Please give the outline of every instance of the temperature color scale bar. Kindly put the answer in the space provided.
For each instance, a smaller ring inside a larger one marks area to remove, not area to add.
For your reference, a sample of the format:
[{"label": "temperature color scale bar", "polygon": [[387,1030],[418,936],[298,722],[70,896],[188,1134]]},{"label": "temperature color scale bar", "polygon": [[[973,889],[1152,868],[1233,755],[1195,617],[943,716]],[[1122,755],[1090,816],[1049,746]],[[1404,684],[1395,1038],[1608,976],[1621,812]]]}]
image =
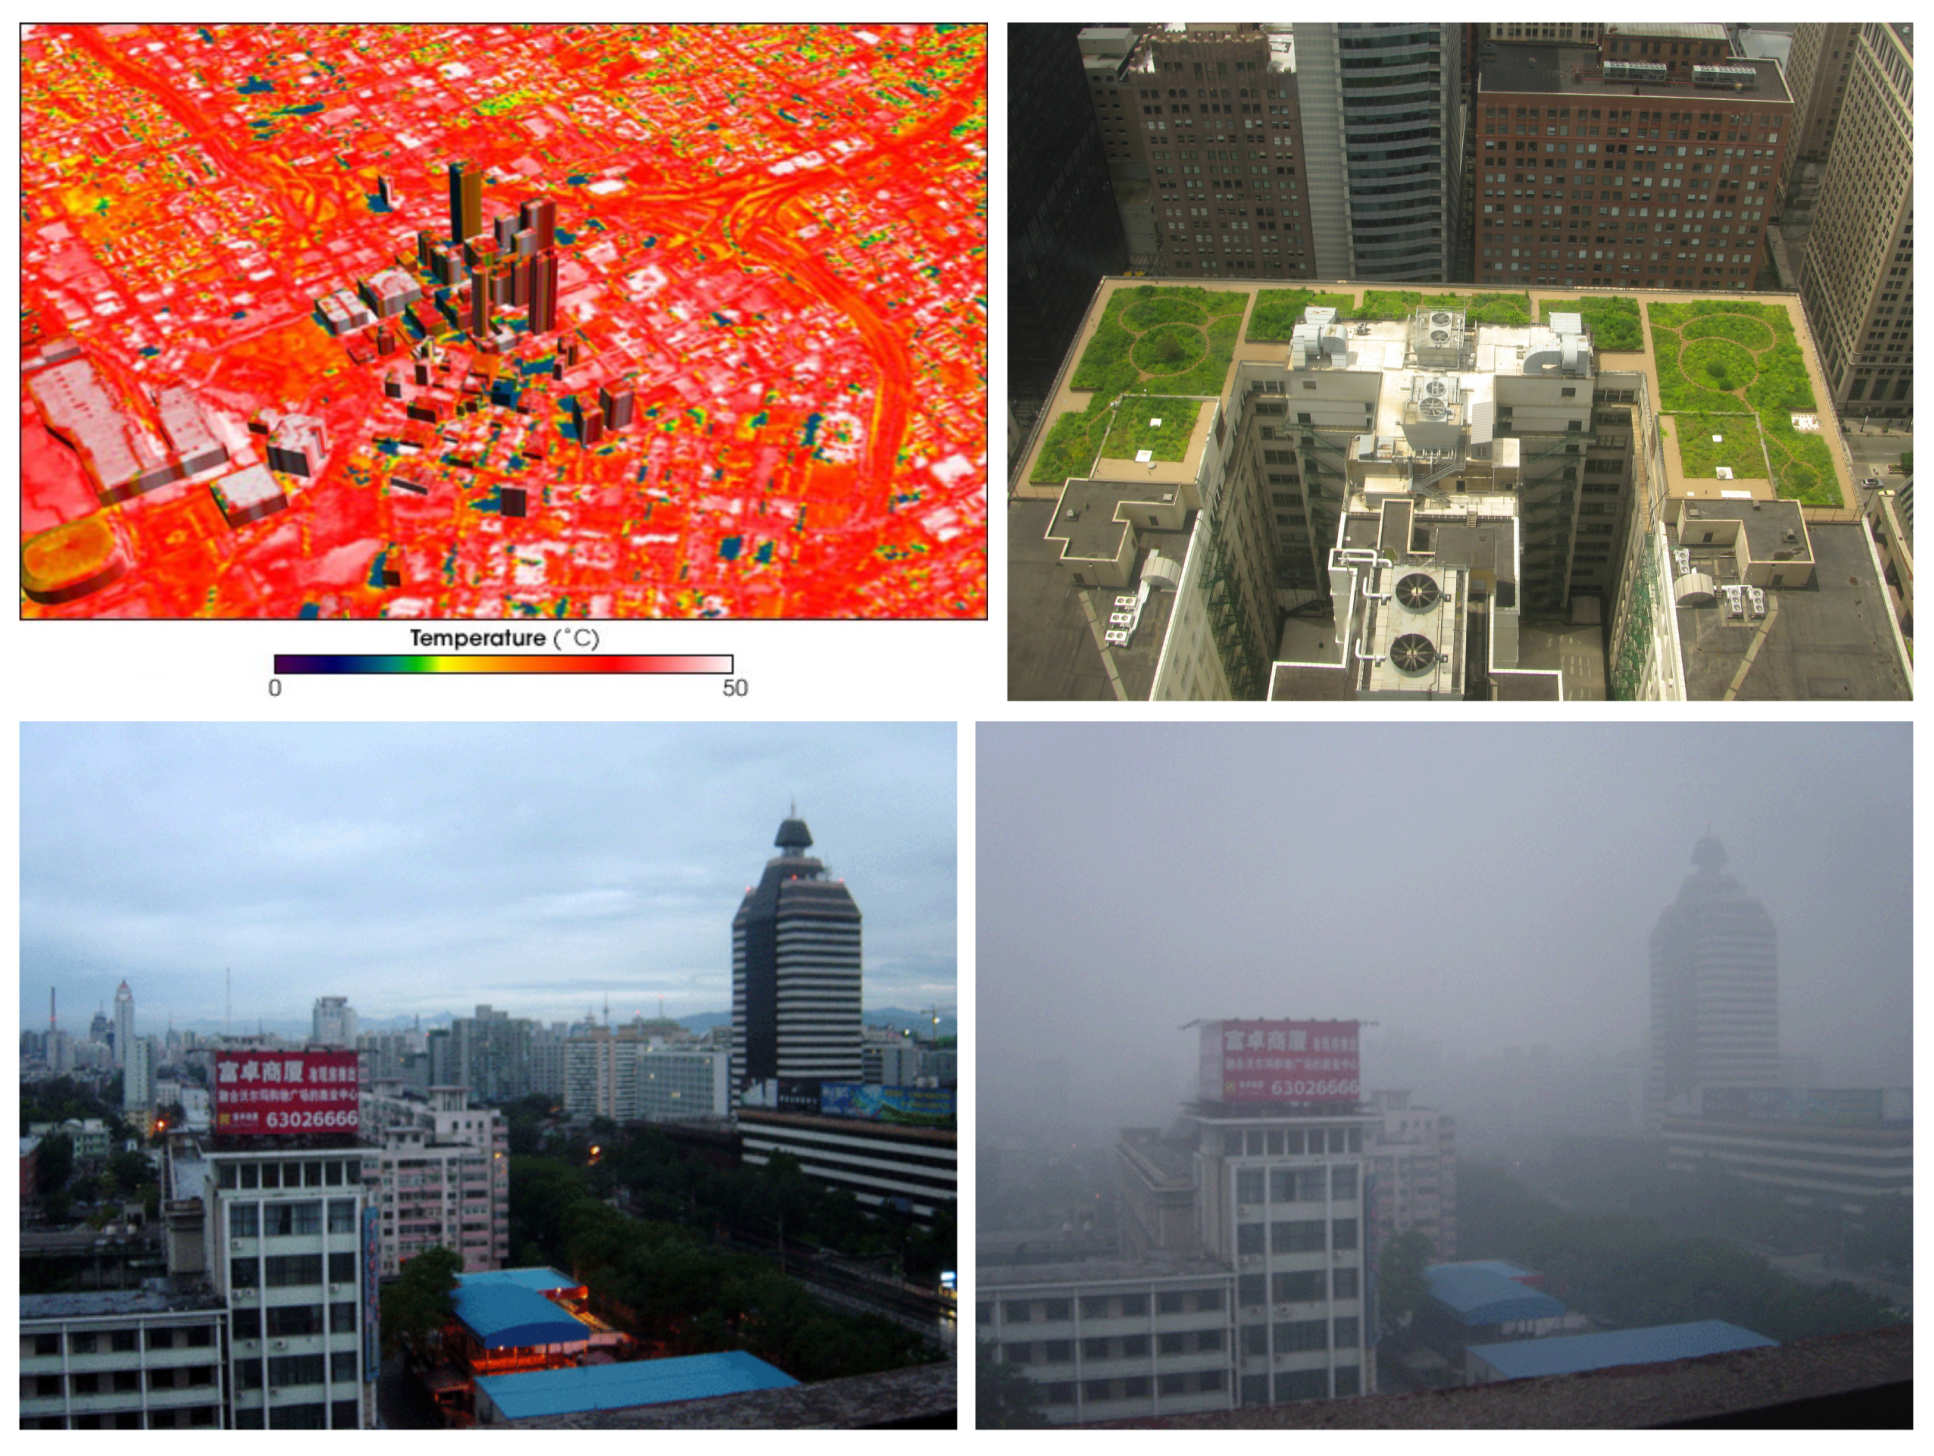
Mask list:
[{"label": "temperature color scale bar", "polygon": [[734,655],[532,655],[278,654],[275,658],[275,675],[328,674],[730,674],[734,669]]}]

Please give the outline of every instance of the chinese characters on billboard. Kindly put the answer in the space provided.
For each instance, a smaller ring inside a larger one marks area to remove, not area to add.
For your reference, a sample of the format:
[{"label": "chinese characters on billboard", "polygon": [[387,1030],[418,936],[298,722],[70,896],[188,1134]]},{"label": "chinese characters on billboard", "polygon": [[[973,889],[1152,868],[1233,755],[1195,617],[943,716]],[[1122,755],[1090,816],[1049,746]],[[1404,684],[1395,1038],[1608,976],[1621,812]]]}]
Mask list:
[{"label": "chinese characters on billboard", "polygon": [[262,1135],[358,1132],[360,1103],[357,1052],[219,1051],[215,1058],[214,1131],[219,1135]]},{"label": "chinese characters on billboard", "polygon": [[1231,1103],[1356,1103],[1360,1094],[1358,1021],[1218,1021],[1201,1025],[1200,1095],[1204,1101]]}]

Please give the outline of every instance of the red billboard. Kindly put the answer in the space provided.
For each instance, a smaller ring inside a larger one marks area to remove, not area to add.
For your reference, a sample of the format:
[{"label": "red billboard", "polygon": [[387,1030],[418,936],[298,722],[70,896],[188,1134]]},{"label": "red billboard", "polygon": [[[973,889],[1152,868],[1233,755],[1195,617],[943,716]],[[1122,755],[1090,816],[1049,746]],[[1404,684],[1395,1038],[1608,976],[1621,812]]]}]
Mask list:
[{"label": "red billboard", "polygon": [[360,1105],[357,1052],[250,1050],[215,1053],[214,1130],[218,1135],[288,1135],[359,1132]]},{"label": "red billboard", "polygon": [[1231,1103],[1355,1103],[1360,1095],[1358,1021],[1256,1021],[1210,1021],[1202,1024],[1200,1095],[1204,1101]]}]

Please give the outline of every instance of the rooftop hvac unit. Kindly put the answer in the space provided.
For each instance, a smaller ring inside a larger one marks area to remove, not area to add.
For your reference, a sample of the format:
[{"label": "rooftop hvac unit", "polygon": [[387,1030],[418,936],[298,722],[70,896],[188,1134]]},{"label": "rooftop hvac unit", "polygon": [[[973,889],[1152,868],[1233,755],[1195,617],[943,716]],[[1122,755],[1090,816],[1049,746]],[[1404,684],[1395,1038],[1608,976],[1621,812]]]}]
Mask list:
[{"label": "rooftop hvac unit", "polygon": [[1692,74],[1695,84],[1719,85],[1730,86],[1736,83],[1750,82],[1756,78],[1757,72],[1751,66],[1706,64],[1692,66]]},{"label": "rooftop hvac unit", "polygon": [[1445,328],[1451,323],[1451,316],[1448,312],[1440,311],[1432,314],[1430,322],[1434,328]]},{"label": "rooftop hvac unit", "polygon": [[1426,395],[1434,397],[1441,397],[1447,394],[1447,383],[1441,379],[1430,379],[1425,386]]},{"label": "rooftop hvac unit", "polygon": [[1398,637],[1391,645],[1389,657],[1398,670],[1408,675],[1418,675],[1430,671],[1438,664],[1439,655],[1432,640],[1418,633],[1407,633]]},{"label": "rooftop hvac unit", "polygon": [[1413,612],[1425,612],[1435,605],[1442,595],[1442,590],[1435,579],[1423,572],[1412,572],[1401,578],[1395,586],[1394,593],[1396,601]]}]

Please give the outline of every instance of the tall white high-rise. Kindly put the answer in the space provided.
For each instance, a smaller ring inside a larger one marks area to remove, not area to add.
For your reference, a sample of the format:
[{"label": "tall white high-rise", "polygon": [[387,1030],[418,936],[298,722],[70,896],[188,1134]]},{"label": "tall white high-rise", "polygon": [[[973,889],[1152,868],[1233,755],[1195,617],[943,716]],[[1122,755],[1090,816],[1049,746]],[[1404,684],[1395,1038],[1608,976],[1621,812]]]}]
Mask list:
[{"label": "tall white high-rise", "polygon": [[130,987],[125,979],[119,983],[114,1000],[114,1048],[115,1064],[117,1068],[125,1066],[129,1048],[134,1038],[134,1001]]},{"label": "tall white high-rise", "polygon": [[130,1042],[123,1070],[123,1111],[139,1115],[143,1119],[154,1104],[154,1073],[156,1057],[156,1042],[152,1036],[134,1037]]},{"label": "tall white high-rise", "polygon": [[355,1048],[357,1043],[357,1016],[346,998],[341,996],[325,996],[317,999],[312,1010],[312,1044],[328,1047]]},{"label": "tall white high-rise", "polygon": [[774,843],[781,853],[767,862],[759,883],[747,892],[733,921],[733,1007],[732,1084],[735,1090],[766,1079],[802,1081],[861,1081],[861,914],[844,882],[829,876],[822,862],[806,854],[813,841],[805,822],[791,816],[782,822]]},{"label": "tall white high-rise", "polygon": [[1658,1122],[1675,1099],[1690,1096],[1700,1086],[1776,1086],[1780,1085],[1777,933],[1767,909],[1726,872],[1726,851],[1715,837],[1701,837],[1693,851],[1694,872],[1686,879],[1676,900],[1663,911],[1651,935],[1651,1009],[1647,1056],[1646,1115],[1649,1124]]}]

